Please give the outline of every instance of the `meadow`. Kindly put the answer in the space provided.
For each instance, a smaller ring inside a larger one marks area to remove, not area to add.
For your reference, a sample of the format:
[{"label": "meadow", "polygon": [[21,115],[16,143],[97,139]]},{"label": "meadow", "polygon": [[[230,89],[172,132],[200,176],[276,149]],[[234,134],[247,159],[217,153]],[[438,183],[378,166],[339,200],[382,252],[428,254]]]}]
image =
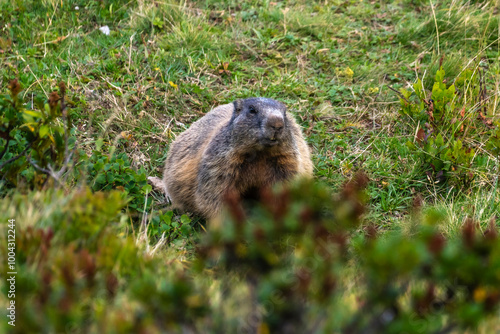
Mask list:
[{"label": "meadow", "polygon": [[[498,241],[500,192],[498,188],[500,145],[500,2],[455,0],[345,1],[248,1],[42,0],[38,1],[0,1],[0,259],[10,264],[10,252],[15,253],[15,294],[10,297],[9,270],[2,265],[2,306],[15,300],[15,326],[3,307],[1,328],[11,333],[234,333],[490,333],[500,331],[500,245]],[[302,128],[312,153],[315,183],[301,182],[265,194],[281,204],[274,208],[262,204],[247,214],[236,203],[229,203],[225,218],[212,224],[194,215],[170,209],[163,196],[148,185],[147,176],[161,176],[169,145],[177,135],[215,106],[254,96],[270,97],[285,103]],[[15,245],[11,245],[7,230],[15,228]]]}]

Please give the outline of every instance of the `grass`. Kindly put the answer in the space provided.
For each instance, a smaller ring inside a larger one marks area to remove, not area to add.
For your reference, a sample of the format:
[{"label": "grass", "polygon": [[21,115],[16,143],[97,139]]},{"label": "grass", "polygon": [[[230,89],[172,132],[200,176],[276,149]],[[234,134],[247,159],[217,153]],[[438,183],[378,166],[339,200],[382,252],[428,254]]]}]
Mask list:
[{"label": "grass", "polygon": [[[263,0],[148,1],[144,0],[86,1],[47,0],[39,1],[0,1],[0,86],[3,92],[10,79],[18,78],[24,89],[24,96],[28,106],[36,96],[47,96],[60,80],[65,82],[79,146],[89,155],[101,144],[127,154],[136,168],[143,167],[149,175],[160,176],[169,145],[175,137],[212,108],[239,98],[262,96],[278,99],[286,104],[302,125],[313,154],[315,177],[335,190],[358,170],[366,171],[371,181],[367,190],[370,200],[366,219],[383,229],[397,229],[409,224],[408,216],[416,194],[422,196],[427,210],[445,212],[448,218],[444,231],[451,235],[457,234],[466,216],[476,218],[484,228],[493,217],[500,217],[500,193],[497,189],[498,158],[488,155],[485,169],[473,170],[476,176],[469,187],[460,190],[436,183],[405,143],[415,141],[415,123],[399,114],[399,98],[390,88],[408,87],[420,77],[427,89],[432,90],[434,74],[442,63],[449,84],[467,68],[475,71],[483,61],[489,102],[488,116],[494,123],[499,119],[500,67],[500,2],[432,1],[293,1],[275,2]],[[137,240],[150,253],[186,252],[183,245],[170,245],[160,238],[158,248],[150,245],[142,225],[136,232]],[[23,220],[42,222],[52,206],[45,202],[37,207],[8,211]],[[107,24],[111,35],[106,35],[98,29]],[[485,144],[477,141],[476,146],[482,149]]]}]

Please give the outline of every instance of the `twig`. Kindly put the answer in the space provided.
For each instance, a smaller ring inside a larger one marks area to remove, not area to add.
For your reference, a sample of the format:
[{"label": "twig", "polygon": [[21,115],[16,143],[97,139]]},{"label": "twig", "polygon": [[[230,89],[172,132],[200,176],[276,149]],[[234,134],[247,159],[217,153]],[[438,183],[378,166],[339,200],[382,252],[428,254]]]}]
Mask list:
[{"label": "twig", "polygon": [[[1,160],[7,151],[8,150],[8,146],[10,142],[11,139],[10,136],[9,136],[6,141],[6,143],[5,147],[1,153],[0,154],[0,160]],[[11,132],[9,131],[11,130],[7,129],[6,133]]]},{"label": "twig", "polygon": [[57,176],[57,178],[61,178],[62,176],[66,171],[69,164],[69,162],[72,158],[75,151],[76,151],[76,146],[71,153],[66,155],[63,165],[59,171],[55,173],[55,176]]},{"label": "twig", "polygon": [[101,77],[101,79],[102,79],[108,83],[109,85],[118,90],[122,93],[123,93],[122,89],[119,87],[111,83],[107,78]]},{"label": "twig", "polygon": [[437,21],[432,0],[430,0],[431,7],[433,15],[436,31],[437,41],[438,57],[440,54],[440,47],[439,36],[439,32],[438,28]]},{"label": "twig", "polygon": [[485,68],[481,69],[478,71],[482,72],[480,77],[482,82],[482,87],[481,102],[483,105],[483,114],[486,118],[487,112],[487,106],[486,99],[487,101],[486,95],[487,97],[487,92],[485,76]]},{"label": "twig", "polygon": [[[65,143],[64,154],[64,161],[62,165],[60,170],[56,171],[54,169],[52,166],[48,165],[48,169],[40,166],[35,162],[28,157],[26,157],[29,164],[30,164],[36,169],[43,173],[48,175],[61,185],[63,185],[61,178],[68,168],[69,162],[72,158],[76,150],[76,145],[71,153],[69,153],[68,140],[68,133],[69,121],[66,109],[65,98],[65,92],[66,88],[62,82],[59,87],[60,87],[61,98],[60,99],[60,103],[64,126],[64,139]],[[21,155],[25,153],[27,149],[32,145],[30,144],[29,146]]]},{"label": "twig", "polygon": [[[27,160],[29,164],[30,164],[38,170],[44,173],[44,174],[48,174],[48,175],[52,176],[52,171],[48,169],[43,168],[41,167],[28,157],[27,156]],[[56,181],[58,181],[55,177]]]},{"label": "twig", "polygon": [[411,103],[401,94],[401,93],[390,86],[386,86],[391,90],[394,91],[397,95],[409,104]]},{"label": "twig", "polygon": [[40,46],[50,44],[54,44],[60,42],[64,40],[71,35],[69,33],[68,35],[59,37],[54,40],[46,42],[35,44],[32,46]]},{"label": "twig", "polygon": [[133,42],[134,36],[135,38],[135,32],[130,38],[129,54],[128,65],[127,71],[130,73],[131,61],[131,57]]},{"label": "twig", "polygon": [[21,153],[14,157],[6,161],[0,165],[0,170],[6,165],[18,159],[22,156],[31,148],[32,144],[30,143]]},{"label": "twig", "polygon": [[65,172],[69,163],[69,161],[72,157],[74,151],[66,157],[62,167],[59,171],[55,172],[49,164],[48,169],[46,169],[41,167],[33,161],[28,157],[27,158],[28,163],[29,163],[38,170],[48,175],[53,178],[56,182],[62,185],[64,184],[60,181],[61,177]]},{"label": "twig", "polygon": [[40,80],[39,80],[31,69],[29,64],[27,64],[27,67],[36,80],[36,81],[39,85],[40,87],[43,91],[47,98],[49,97],[47,93],[41,83]]}]

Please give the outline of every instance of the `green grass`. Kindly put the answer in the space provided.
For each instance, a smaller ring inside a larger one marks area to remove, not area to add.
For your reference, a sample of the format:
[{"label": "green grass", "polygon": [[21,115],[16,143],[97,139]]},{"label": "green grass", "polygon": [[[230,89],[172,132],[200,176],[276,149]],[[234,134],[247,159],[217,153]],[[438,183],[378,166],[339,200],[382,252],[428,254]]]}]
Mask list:
[{"label": "green grass", "polygon": [[[466,69],[476,69],[483,62],[488,99],[488,118],[498,122],[500,102],[500,2],[446,1],[442,2],[410,1],[243,1],[151,1],[141,0],[89,1],[45,0],[39,1],[0,1],[0,85],[3,94],[10,79],[18,78],[24,89],[23,97],[29,107],[35,96],[47,96],[61,80],[67,84],[68,98],[78,144],[89,156],[101,141],[106,149],[114,145],[118,153],[126,152],[135,168],[144,168],[148,175],[160,176],[169,145],[176,136],[213,107],[241,98],[256,96],[275,98],[285,103],[302,125],[313,154],[316,179],[326,183],[335,191],[358,170],[363,170],[371,177],[367,192],[370,199],[366,219],[385,230],[408,228],[413,200],[420,193],[427,210],[445,212],[448,218],[443,230],[449,235],[456,235],[466,217],[474,217],[484,229],[493,217],[500,216],[500,192],[497,188],[498,157],[487,155],[484,167],[471,171],[476,175],[471,185],[463,189],[440,184],[426,174],[426,168],[405,143],[415,141],[415,121],[401,116],[398,96],[387,87],[407,88],[420,77],[428,90],[432,89],[434,75],[441,62],[449,84]],[[10,209],[12,214],[43,225],[44,212],[26,214]],[[159,253],[185,252],[184,245],[161,244]],[[112,33],[108,37],[98,30],[106,24]],[[29,190],[10,190],[10,196],[16,196]],[[475,141],[476,151],[484,150],[484,143]],[[52,210],[45,202],[38,210]],[[155,210],[164,205],[157,200],[154,204]]]}]

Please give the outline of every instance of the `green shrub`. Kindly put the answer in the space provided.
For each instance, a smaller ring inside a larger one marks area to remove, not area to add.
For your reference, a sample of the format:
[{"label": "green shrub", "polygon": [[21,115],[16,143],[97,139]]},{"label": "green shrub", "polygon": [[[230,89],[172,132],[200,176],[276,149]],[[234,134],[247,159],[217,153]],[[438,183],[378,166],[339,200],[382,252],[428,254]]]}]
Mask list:
[{"label": "green shrub", "polygon": [[432,89],[429,95],[420,79],[414,84],[411,92],[405,89],[400,90],[401,96],[400,100],[401,106],[400,113],[407,119],[411,119],[416,127],[413,131],[416,135],[415,140],[406,144],[419,155],[426,171],[436,182],[447,181],[452,185],[459,188],[468,187],[475,176],[471,167],[480,167],[484,159],[477,156],[475,149],[476,143],[486,141],[491,128],[491,122],[483,112],[485,101],[480,88],[486,83],[479,80],[477,73],[466,68],[451,86],[446,83],[444,70],[442,68],[436,72]]},{"label": "green shrub", "polygon": [[[251,332],[265,329],[271,332],[412,333],[439,333],[446,331],[475,328],[484,318],[496,314],[500,299],[500,278],[494,274],[500,267],[500,246],[497,228],[493,222],[485,232],[478,231],[475,222],[469,218],[465,223],[460,238],[446,238],[438,229],[443,218],[432,214],[424,217],[415,210],[414,219],[415,228],[411,237],[400,230],[379,233],[375,227],[361,220],[364,210],[366,177],[360,175],[344,186],[342,191],[333,202],[325,187],[304,183],[293,188],[265,194],[263,204],[247,216],[236,201],[229,200],[229,215],[219,226],[208,231],[198,249],[199,267],[214,270],[224,269],[229,281],[234,282],[229,273],[238,273],[247,284],[252,308],[244,319],[257,319],[243,324],[243,329]],[[242,289],[238,287],[225,293],[228,297]]]},{"label": "green shrub", "polygon": [[191,238],[196,234],[195,229],[195,224],[196,220],[193,221],[188,215],[184,214],[179,216],[175,216],[173,211],[167,211],[165,212],[161,211],[155,212],[148,225],[148,234],[156,240],[159,238],[164,238],[169,243],[173,242],[179,244],[183,244],[192,240]]},{"label": "green shrub", "polygon": [[0,175],[6,189],[23,185],[29,189],[39,189],[54,182],[64,185],[78,181],[80,176],[73,160],[77,158],[83,161],[85,175],[93,191],[117,189],[124,191],[130,198],[127,208],[134,212],[141,212],[149,210],[153,198],[145,196],[153,189],[147,182],[146,172],[143,167],[137,170],[133,168],[126,153],[113,154],[115,150],[112,146],[108,155],[102,153],[102,142],[97,149],[93,151],[91,156],[87,159],[84,152],[77,147],[75,134],[76,130],[72,126],[65,100],[66,89],[64,83],[59,84],[59,94],[55,91],[51,93],[48,101],[44,103],[43,98],[35,98],[37,110],[27,109],[23,103],[21,87],[17,80],[12,80],[9,86],[10,95],[0,95]]},{"label": "green shrub", "polygon": [[[334,197],[323,185],[300,182],[291,187],[264,191],[262,204],[247,212],[236,199],[228,198],[227,215],[219,221],[213,221],[188,261],[178,261],[186,254],[184,249],[172,257],[139,247],[143,235],[136,235],[135,240],[123,232],[127,220],[122,211],[126,203],[122,192],[92,192],[85,188],[66,195],[62,192],[18,195],[0,200],[3,239],[6,225],[13,212],[26,212],[33,215],[36,207],[50,202],[53,206],[41,217],[27,216],[17,222],[16,269],[16,308],[20,317],[15,328],[5,327],[16,332],[62,332],[75,329],[92,332],[168,332],[189,331],[210,333],[243,331],[283,332],[402,333],[439,333],[445,331],[474,330],[483,320],[497,313],[500,300],[500,246],[497,228],[493,221],[483,233],[472,219],[465,220],[459,237],[446,237],[439,231],[443,217],[431,212],[425,215],[414,210],[411,237],[400,229],[382,233],[362,218],[365,211],[367,177],[359,174]],[[7,248],[1,247],[0,258],[6,260]],[[1,281],[1,289],[5,292],[6,282]]]},{"label": "green shrub", "polygon": [[[94,193],[85,188],[68,194],[58,193],[33,194],[0,200],[0,207],[32,210],[42,204],[52,203],[52,210],[45,219],[31,222],[16,219],[16,286],[15,301],[17,318],[15,327],[8,325],[6,321],[2,322],[2,332],[18,333],[83,331],[109,333],[114,332],[178,331],[182,328],[189,328],[193,322],[193,318],[204,314],[207,303],[187,272],[176,262],[165,263],[163,258],[149,256],[140,248],[132,237],[125,235],[122,210],[126,204],[121,192],[115,191]],[[6,241],[7,209],[0,213],[2,223],[1,236]],[[0,259],[7,261],[6,246],[0,248]],[[7,287],[6,280],[1,280],[1,288],[4,293]]]},{"label": "green shrub", "polygon": [[41,188],[51,179],[60,182],[69,165],[69,163],[74,156],[75,139],[70,133],[71,121],[65,105],[65,93],[66,89],[64,83],[59,83],[59,92],[53,91],[50,95],[48,101],[44,102],[44,98],[38,96],[34,99],[37,110],[27,109],[21,97],[22,91],[21,86],[17,80],[12,80],[9,85],[9,95],[0,95],[0,175],[8,187],[13,187],[25,184],[29,187]]},{"label": "green shrub", "polygon": [[132,167],[129,158],[125,152],[114,154],[114,148],[110,148],[109,155],[101,153],[101,147],[98,147],[89,158],[86,167],[91,189],[95,191],[117,189],[124,191],[129,197],[130,200],[127,207],[134,212],[141,212],[148,211],[152,202],[152,197],[145,196],[153,189],[147,182],[147,178],[146,171],[142,167],[136,170]]}]

